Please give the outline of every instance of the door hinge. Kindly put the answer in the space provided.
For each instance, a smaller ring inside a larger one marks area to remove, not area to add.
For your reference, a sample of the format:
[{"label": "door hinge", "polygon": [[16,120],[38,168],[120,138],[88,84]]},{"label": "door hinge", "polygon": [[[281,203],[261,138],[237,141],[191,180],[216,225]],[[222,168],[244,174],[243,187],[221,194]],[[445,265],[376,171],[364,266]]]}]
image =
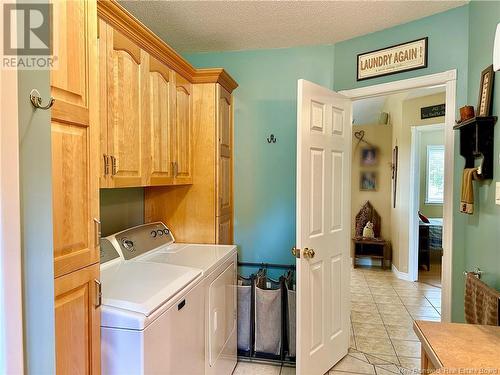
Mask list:
[{"label": "door hinge", "polygon": [[94,279],[95,287],[96,287],[95,302],[95,306],[96,308],[101,306],[102,302],[102,285],[100,281],[96,279]]}]

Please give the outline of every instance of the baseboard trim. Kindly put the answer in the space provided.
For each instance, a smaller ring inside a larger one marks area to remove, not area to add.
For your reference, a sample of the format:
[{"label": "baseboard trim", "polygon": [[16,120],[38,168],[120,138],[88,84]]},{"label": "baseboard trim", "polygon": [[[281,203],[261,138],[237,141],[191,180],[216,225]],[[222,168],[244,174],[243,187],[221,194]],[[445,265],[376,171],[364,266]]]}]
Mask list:
[{"label": "baseboard trim", "polygon": [[395,275],[397,278],[408,281],[412,281],[410,275],[407,273],[402,272],[397,269],[393,263],[391,266],[392,271]]}]

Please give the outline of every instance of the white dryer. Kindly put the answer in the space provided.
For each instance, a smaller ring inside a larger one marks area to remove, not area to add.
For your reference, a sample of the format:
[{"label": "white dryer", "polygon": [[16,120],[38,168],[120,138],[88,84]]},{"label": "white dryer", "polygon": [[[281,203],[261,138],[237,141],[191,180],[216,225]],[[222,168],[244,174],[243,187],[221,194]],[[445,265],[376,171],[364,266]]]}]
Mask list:
[{"label": "white dryer", "polygon": [[104,374],[214,374],[228,375],[232,373],[237,361],[236,344],[236,245],[214,245],[176,244],[171,232],[163,223],[157,222],[132,228],[101,240],[101,274],[103,294],[102,324],[102,369]]}]

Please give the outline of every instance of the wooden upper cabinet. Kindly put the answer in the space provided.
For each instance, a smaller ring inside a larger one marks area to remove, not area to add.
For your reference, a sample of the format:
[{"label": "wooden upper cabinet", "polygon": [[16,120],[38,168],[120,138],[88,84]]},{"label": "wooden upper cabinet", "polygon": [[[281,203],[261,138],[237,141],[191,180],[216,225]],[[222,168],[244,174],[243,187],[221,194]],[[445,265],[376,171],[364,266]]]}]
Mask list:
[{"label": "wooden upper cabinet", "polygon": [[149,178],[148,185],[152,186],[157,185],[167,185],[173,183],[173,177],[174,168],[172,160],[174,155],[175,141],[174,133],[175,111],[175,85],[172,83],[174,79],[174,73],[155,58],[150,56],[149,63],[149,87],[150,91],[149,100],[149,122],[150,128],[148,141],[150,150],[149,173]]},{"label": "wooden upper cabinet", "polygon": [[[100,117],[106,124],[100,123],[107,128],[105,142],[100,142],[107,147],[102,153],[105,163],[109,166],[108,172],[107,187],[141,186],[145,184],[145,157],[144,142],[148,113],[147,103],[149,94],[148,90],[146,64],[147,54],[131,41],[119,32],[101,22],[99,33],[99,43],[105,43],[105,47],[100,46],[100,65],[105,64],[106,68],[105,96],[101,99],[101,110],[107,114],[106,118]],[[101,74],[101,86],[103,78]],[[101,89],[101,94],[105,90]]]},{"label": "wooden upper cabinet", "polygon": [[98,298],[98,285],[96,281],[99,277],[99,264],[95,264],[55,280],[54,290],[55,298],[55,327],[56,349],[56,373],[61,375],[68,374],[100,374],[100,311]]},{"label": "wooden upper cabinet", "polygon": [[180,184],[187,184],[192,183],[192,170],[193,166],[192,157],[192,112],[193,108],[192,89],[192,85],[187,80],[176,74],[176,87],[175,91],[176,95],[175,136],[175,149],[173,161],[174,165],[174,173],[175,183]]},{"label": "wooden upper cabinet", "polygon": [[51,71],[51,92],[55,100],[52,112],[51,132],[52,144],[53,229],[54,259],[54,273],[56,278],[99,261],[97,234],[99,230],[98,226],[99,208],[98,200],[99,152],[98,92],[96,62],[97,57],[96,42],[96,4],[92,1],[78,0],[80,1],[53,1],[54,19],[59,29],[55,36],[56,53],[59,59],[57,67]]},{"label": "wooden upper cabinet", "polygon": [[90,18],[96,18],[91,13],[95,12],[95,4],[84,0],[68,1],[61,1],[52,1],[54,28],[58,32],[54,34],[55,53],[58,57],[56,68],[51,71],[51,91],[55,101],[52,111],[52,119],[89,124],[89,93],[92,80],[88,80],[89,62],[90,47],[96,43],[91,38],[96,36],[84,31],[94,29],[90,23]]},{"label": "wooden upper cabinet", "polygon": [[233,190],[232,192],[233,168],[233,149],[232,151],[233,139],[232,108],[232,95],[219,85],[217,85],[217,110],[216,114],[217,126],[217,137],[218,141],[217,152],[217,195],[218,199],[217,206],[217,216],[224,216],[232,214]]}]

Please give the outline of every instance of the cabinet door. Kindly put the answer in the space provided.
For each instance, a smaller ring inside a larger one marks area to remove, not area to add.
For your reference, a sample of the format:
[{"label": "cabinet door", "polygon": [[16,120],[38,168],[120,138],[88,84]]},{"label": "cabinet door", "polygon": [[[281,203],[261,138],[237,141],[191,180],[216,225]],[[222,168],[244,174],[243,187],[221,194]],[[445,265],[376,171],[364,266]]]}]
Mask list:
[{"label": "cabinet door", "polygon": [[217,216],[232,215],[232,204],[233,199],[232,195],[233,165],[232,152],[233,136],[232,107],[232,95],[217,84],[217,136],[218,140],[217,157],[217,195],[218,199],[217,206]]},{"label": "cabinet door", "polygon": [[176,138],[174,165],[174,172],[175,182],[179,184],[187,184],[192,183],[192,94],[192,87],[190,83],[179,75],[176,75],[176,115],[175,140]]},{"label": "cabinet door", "polygon": [[99,263],[64,276],[55,279],[55,328],[56,350],[56,374],[100,374],[100,310],[98,306],[98,290],[96,281],[99,277]]},{"label": "cabinet door", "polygon": [[53,224],[54,250],[54,270],[55,278],[99,261],[97,234],[98,230],[96,219],[99,215],[98,197],[99,193],[99,132],[97,90],[96,2],[82,0],[69,2],[57,1],[53,3],[54,19],[58,24],[57,42],[58,68],[51,71],[51,91],[55,101],[52,113],[51,133],[52,143]]},{"label": "cabinet door", "polygon": [[233,244],[233,230],[232,219],[231,215],[226,215],[224,216],[218,216],[216,219],[216,244]]},{"label": "cabinet door", "polygon": [[119,187],[140,186],[145,184],[144,164],[145,150],[143,150],[145,122],[148,116],[146,105],[148,92],[147,73],[144,67],[144,61],[147,57],[146,53],[119,32],[108,26],[106,30],[107,58],[107,125],[108,129],[107,136],[107,151],[111,159],[111,176],[110,187]]},{"label": "cabinet door", "polygon": [[172,83],[173,77],[173,72],[155,58],[151,56],[149,58],[149,85],[150,91],[149,100],[150,130],[149,134],[150,164],[150,174],[148,186],[173,184],[173,171],[172,158],[174,154],[173,148],[174,144],[174,134],[173,129],[175,118],[175,113],[171,110],[176,105],[173,98],[176,94],[175,87]]},{"label": "cabinet door", "polygon": [[54,35],[55,54],[57,55],[57,67],[51,71],[51,91],[55,101],[52,110],[52,117],[57,120],[89,124],[89,102],[93,99],[90,94],[92,83],[92,79],[87,80],[87,73],[95,68],[89,59],[95,57],[96,19],[96,6],[95,1],[76,0],[74,1],[52,1],[53,8],[53,15],[52,19],[55,23],[54,28],[58,31]]}]

